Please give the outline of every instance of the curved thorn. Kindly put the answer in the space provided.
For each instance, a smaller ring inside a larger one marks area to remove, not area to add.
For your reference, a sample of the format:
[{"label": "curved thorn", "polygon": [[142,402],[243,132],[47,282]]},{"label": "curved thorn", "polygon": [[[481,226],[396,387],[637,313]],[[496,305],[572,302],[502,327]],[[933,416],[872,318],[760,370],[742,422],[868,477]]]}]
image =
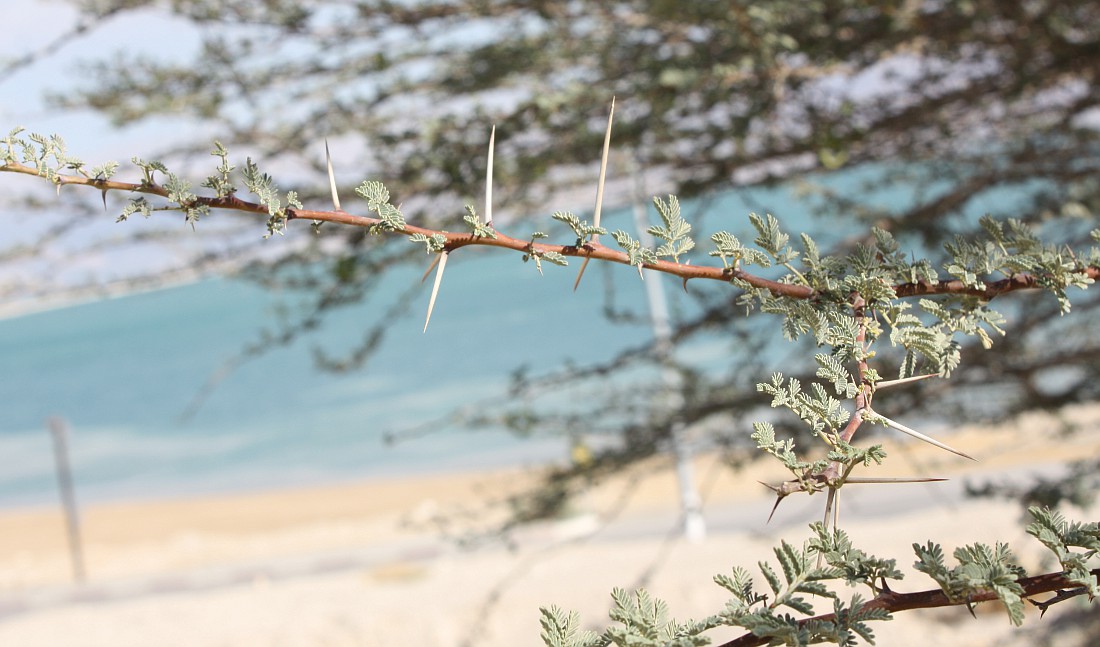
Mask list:
[{"label": "curved thorn", "polygon": [[770,522],[773,518],[778,506],[784,498],[782,495],[776,497],[776,499],[767,519],[766,524]]},{"label": "curved thorn", "polygon": [[426,318],[424,328],[422,332],[426,332],[434,307],[439,290],[443,274],[446,264],[449,252],[444,250],[440,255],[438,266],[430,299]]},{"label": "curved thorn", "polygon": [[880,418],[890,427],[924,441],[935,446],[960,456],[977,462],[977,460],[965,453],[955,449],[941,442],[886,417],[874,411],[874,414]]},{"label": "curved thorn", "polygon": [[492,227],[493,218],[492,209],[493,171],[494,161],[495,139],[495,123],[492,127],[490,136],[487,160],[485,197],[485,225]]},{"label": "curved thorn", "polygon": [[336,182],[328,142],[326,137],[325,143],[327,171],[330,187],[331,195],[335,211],[342,211],[338,195]]},{"label": "curved thorn", "polygon": [[770,512],[766,523],[770,523],[780,503],[787,495],[778,487],[770,485],[761,481],[757,482],[766,487],[770,490],[776,493],[777,497],[775,502]]}]

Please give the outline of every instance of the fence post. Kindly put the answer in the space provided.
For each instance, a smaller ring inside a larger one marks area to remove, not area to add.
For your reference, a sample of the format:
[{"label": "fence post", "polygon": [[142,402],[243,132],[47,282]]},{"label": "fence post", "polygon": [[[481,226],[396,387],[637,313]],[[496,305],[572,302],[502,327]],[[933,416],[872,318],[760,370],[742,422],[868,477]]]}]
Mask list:
[{"label": "fence post", "polygon": [[[691,449],[687,441],[684,422],[673,412],[669,436],[676,469],[676,475],[679,488],[682,517],[681,535],[691,542],[699,542],[706,538],[706,524],[703,514],[701,497],[695,483]],[[661,276],[656,274],[644,283],[654,336],[654,353],[662,366],[661,377],[667,392],[666,402],[674,412],[682,407],[684,401],[679,391],[680,377],[673,364],[671,334],[668,308]],[[630,169],[634,180],[633,195],[633,213],[640,241],[647,247],[653,248],[653,241],[647,230],[646,208],[641,198],[645,193],[642,173],[636,160],[630,157]]]},{"label": "fence post", "polygon": [[66,523],[67,533],[74,578],[77,583],[83,583],[86,578],[80,527],[79,515],[70,465],[68,447],[68,426],[65,420],[58,416],[52,416],[46,421],[53,440],[55,459],[59,487]]}]

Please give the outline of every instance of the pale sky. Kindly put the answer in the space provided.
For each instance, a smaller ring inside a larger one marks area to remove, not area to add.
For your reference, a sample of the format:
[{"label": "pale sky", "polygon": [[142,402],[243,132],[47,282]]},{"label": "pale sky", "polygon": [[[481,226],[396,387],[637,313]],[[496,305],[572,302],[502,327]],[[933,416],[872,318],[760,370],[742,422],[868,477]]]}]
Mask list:
[{"label": "pale sky", "polygon": [[[5,0],[0,15],[6,35],[18,34],[18,38],[0,38],[0,69],[31,52],[48,52],[36,62],[0,76],[0,137],[18,125],[30,132],[61,135],[71,153],[92,167],[112,160],[122,164],[116,179],[134,182],[139,177],[129,158],[137,155],[151,160],[176,137],[187,136],[188,129],[180,129],[179,119],[156,118],[121,130],[94,112],[50,109],[42,98],[45,93],[67,91],[82,82],[82,62],[101,60],[122,49],[131,57],[136,54],[189,59],[199,44],[200,34],[192,24],[155,10],[128,11],[99,23],[89,31],[64,42],[64,36],[72,31],[79,16],[70,4],[56,0]],[[69,285],[107,282],[170,264],[178,265],[204,246],[216,241],[216,220],[194,233],[172,214],[159,214],[151,222],[133,221],[117,225],[114,220],[125,204],[126,196],[110,195],[104,216],[61,237],[50,245],[14,260],[3,255],[14,246],[36,240],[39,233],[73,215],[48,184],[28,176],[0,173],[0,195],[24,195],[32,191],[49,205],[54,200],[60,209],[28,213],[10,201],[0,201],[0,308],[11,312],[35,307],[23,302],[25,295],[55,292]],[[152,248],[130,249],[115,244],[108,249],[76,254],[72,251],[92,240],[123,238],[158,227],[180,230],[178,239]],[[99,194],[78,187],[61,189],[96,203]],[[256,230],[257,245],[261,243],[262,222]]]},{"label": "pale sky", "polygon": [[[43,93],[63,91],[81,81],[81,61],[98,60],[115,51],[124,50],[129,54],[142,53],[168,57],[187,56],[198,45],[198,33],[185,21],[172,18],[157,10],[126,11],[101,23],[93,29],[73,39],[39,61],[0,78],[0,123],[6,131],[17,124],[30,131],[61,134],[77,155],[87,159],[127,158],[133,154],[132,142],[157,133],[116,130],[104,119],[89,113],[80,114],[47,109],[42,100]],[[0,38],[0,70],[12,59],[20,58],[30,52],[41,52],[74,28],[78,15],[69,3],[56,0],[5,0],[1,14],[6,34],[18,34],[17,38]],[[163,125],[159,127],[161,136],[168,131]]]}]

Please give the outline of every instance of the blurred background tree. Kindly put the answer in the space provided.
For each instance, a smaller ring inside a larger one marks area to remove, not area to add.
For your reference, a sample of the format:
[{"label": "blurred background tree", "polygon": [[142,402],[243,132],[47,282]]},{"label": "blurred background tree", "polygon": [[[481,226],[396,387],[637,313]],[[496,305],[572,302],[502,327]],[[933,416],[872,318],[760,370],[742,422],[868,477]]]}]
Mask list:
[{"label": "blurred background tree", "polygon": [[[317,190],[305,200],[326,196],[322,142],[326,137],[349,180],[377,177],[395,190],[409,221],[438,229],[461,222],[457,206],[481,191],[488,128],[497,125],[496,222],[502,229],[528,216],[589,206],[609,99],[619,97],[608,203],[629,204],[641,175],[647,192],[694,197],[692,222],[706,230],[745,220],[745,212],[714,208],[730,196],[752,204],[760,187],[785,186],[798,196],[800,214],[775,214],[811,231],[831,231],[836,252],[860,242],[874,224],[936,259],[944,243],[974,230],[982,213],[1025,220],[1059,243],[1083,244],[1099,210],[1100,3],[1032,0],[943,2],[838,0],[565,2],[476,0],[381,2],[338,0],[73,0],[82,17],[67,38],[76,38],[130,12],[157,11],[188,22],[200,36],[191,56],[127,54],[124,42],[98,59],[75,61],[81,81],[50,99],[57,108],[98,111],[120,126],[169,119],[188,126],[156,155],[176,165],[206,161],[212,138]],[[540,498],[516,504],[521,519],[551,514],[584,482],[663,450],[675,416],[706,445],[725,447],[737,461],[762,402],[753,385],[776,366],[776,354],[761,352],[774,331],[746,318],[729,289],[692,285],[675,307],[670,340],[679,349],[701,339],[720,340],[720,350],[699,362],[673,350],[670,361],[679,374],[675,411],[652,405],[667,382],[616,384],[602,381],[610,371],[646,370],[664,362],[648,343],[605,362],[538,372],[517,367],[510,404],[457,412],[446,424],[508,427],[521,434],[556,433],[584,441],[574,465],[553,473]],[[922,383],[889,405],[944,422],[1001,420],[1019,413],[1094,400],[1100,387],[1100,338],[1091,322],[1099,297],[1092,293],[1074,296],[1075,317],[1062,319],[1050,297],[1018,295],[1005,305],[1013,334],[996,342],[998,353],[964,351],[967,368],[943,384]],[[424,263],[422,251],[350,229],[321,227],[319,239],[254,259],[245,273],[264,283],[299,286],[312,302],[270,342],[307,334],[330,309],[369,298],[385,272],[406,263]],[[1083,503],[1095,491],[1100,460],[1088,456],[1062,480],[975,489]],[[342,355],[317,357],[330,370],[360,370],[386,334],[381,320]],[[255,240],[254,231],[192,250],[184,265],[216,268]],[[609,298],[606,314],[619,325],[648,325],[646,313]],[[563,409],[553,393],[579,386],[601,393]],[[34,59],[34,54],[9,64],[7,74]],[[406,308],[405,295],[379,310]],[[634,280],[628,271],[605,280]]]}]

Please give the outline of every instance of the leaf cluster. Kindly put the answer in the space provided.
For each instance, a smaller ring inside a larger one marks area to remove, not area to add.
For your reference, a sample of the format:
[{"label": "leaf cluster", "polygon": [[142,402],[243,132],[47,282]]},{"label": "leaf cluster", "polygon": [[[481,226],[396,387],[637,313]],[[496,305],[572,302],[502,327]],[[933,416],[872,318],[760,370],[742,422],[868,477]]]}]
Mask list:
[{"label": "leaf cluster", "polygon": [[[541,609],[542,639],[550,647],[592,647],[608,645],[639,647],[693,647],[710,644],[704,632],[722,626],[743,628],[770,644],[807,645],[824,641],[854,646],[860,638],[872,644],[875,637],[868,622],[891,619],[884,609],[864,608],[863,599],[857,595],[845,604],[826,583],[846,579],[853,581],[900,577],[892,563],[869,556],[853,548],[842,533],[836,536],[818,528],[818,538],[800,549],[784,541],[773,550],[779,570],[765,561],[757,565],[767,586],[766,592],[757,591],[753,576],[744,568],[734,567],[730,575],[718,574],[713,580],[731,595],[722,612],[699,620],[678,621],[670,617],[668,605],[642,589],[631,594],[619,588],[612,592],[611,620],[617,623],[599,634],[579,630],[579,615],[553,607]],[[806,596],[831,599],[832,617],[803,618],[814,613],[814,607]],[[821,553],[832,559],[828,566],[816,565],[814,555]],[[864,566],[857,573],[849,564],[858,560]]]},{"label": "leaf cluster", "polygon": [[27,133],[25,137],[18,137],[26,130],[20,126],[11,130],[3,141],[2,158],[5,163],[21,163],[33,167],[39,175],[54,183],[58,182],[60,174],[65,171],[76,171],[87,177],[94,177],[98,179],[107,179],[116,170],[118,165],[112,162],[96,168],[90,174],[84,171],[84,162],[69,154],[64,140],[57,134],[47,136],[36,133]]},{"label": "leaf cluster", "polygon": [[694,249],[695,243],[689,235],[693,227],[682,217],[679,202],[676,196],[669,194],[667,203],[659,197],[654,197],[653,201],[663,224],[649,227],[646,232],[655,238],[666,241],[655,250],[656,257],[671,256],[675,262],[680,262],[680,256]]},{"label": "leaf cluster", "polygon": [[1056,510],[1033,506],[1028,509],[1034,521],[1027,526],[1027,532],[1035,537],[1055,555],[1067,577],[1086,591],[1090,599],[1100,597],[1100,586],[1095,575],[1090,570],[1093,561],[1100,552],[1100,523],[1094,522],[1089,523],[1069,522]]},{"label": "leaf cluster", "polygon": [[[247,190],[256,195],[260,203],[265,206],[269,215],[267,223],[267,237],[276,234],[284,235],[287,221],[287,209],[292,208],[300,209],[304,207],[299,200],[295,191],[291,191],[286,194],[286,206],[283,205],[283,201],[272,177],[266,173],[260,171],[258,167],[251,158],[247,158],[242,170],[244,183]],[[224,161],[219,168],[224,168]]]},{"label": "leaf cluster", "polygon": [[606,234],[607,230],[605,228],[590,224],[586,221],[583,221],[573,213],[568,211],[556,211],[550,216],[554,219],[564,223],[570,227],[576,236],[576,241],[574,245],[579,248],[589,241],[595,236]]},{"label": "leaf cluster", "polygon": [[[810,383],[810,392],[803,391],[800,379],[790,378],[785,385],[782,373],[774,373],[770,383],[761,383],[757,385],[757,390],[773,397],[770,405],[774,408],[784,408],[793,412],[818,435],[823,437],[832,445],[840,441],[837,433],[852,415],[842,407],[841,401],[830,395],[820,383],[814,382]],[[849,392],[848,386],[843,386],[843,392]]]},{"label": "leaf cluster", "polygon": [[390,203],[390,192],[381,181],[369,180],[362,183],[354,192],[367,201],[368,209],[378,215],[380,222],[370,227],[369,231],[373,235],[378,235],[384,232],[399,232],[404,230],[407,224],[399,208]]},{"label": "leaf cluster", "polygon": [[942,548],[939,544],[929,541],[924,545],[912,544],[919,560],[913,565],[917,570],[931,576],[952,602],[969,604],[969,598],[980,592],[991,591],[1003,602],[1012,624],[1019,625],[1023,622],[1023,589],[1016,580],[1025,575],[1025,571],[1015,563],[1007,545],[999,542],[993,547],[978,543],[957,548],[953,554],[958,565],[948,568]]},{"label": "leaf cluster", "polygon": [[535,240],[548,238],[550,236],[544,232],[534,232],[531,236],[531,243],[528,247],[527,253],[522,256],[522,260],[526,262],[533,260],[540,275],[542,274],[542,261],[544,260],[556,265],[563,266],[568,266],[568,261],[565,256],[557,252],[549,250],[541,250],[535,249],[534,244]]}]

